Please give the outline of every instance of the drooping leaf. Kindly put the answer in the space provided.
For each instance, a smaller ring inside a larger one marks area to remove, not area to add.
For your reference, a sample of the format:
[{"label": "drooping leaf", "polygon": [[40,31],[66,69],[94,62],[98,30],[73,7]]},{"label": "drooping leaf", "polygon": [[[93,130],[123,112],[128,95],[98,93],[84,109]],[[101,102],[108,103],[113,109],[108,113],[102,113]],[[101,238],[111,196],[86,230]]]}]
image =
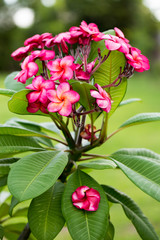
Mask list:
[{"label": "drooping leaf", "polygon": [[[27,111],[28,101],[26,98],[27,93],[31,92],[29,91],[31,90],[22,90],[14,94],[10,100],[9,99],[8,106],[10,111],[17,114],[26,115],[33,115],[33,113],[31,113]],[[39,115],[48,116],[48,114],[45,114],[43,113],[39,110],[38,112],[34,113],[35,115]]]},{"label": "drooping leaf", "polygon": [[125,100],[120,103],[119,106],[123,106],[126,105],[137,102],[141,102],[142,100],[139,98],[132,98]]},{"label": "drooping leaf", "polygon": [[0,135],[0,158],[6,158],[19,153],[30,151],[43,151],[44,149],[45,148],[41,147],[35,139],[31,137],[25,137],[6,135]]},{"label": "drooping leaf", "polygon": [[112,169],[116,168],[116,164],[112,161],[103,159],[98,159],[100,160],[97,160],[79,164],[79,167],[89,168],[92,169],[101,170],[108,169]]},{"label": "drooping leaf", "polygon": [[108,224],[107,232],[105,236],[104,240],[113,240],[114,238],[115,230],[113,225],[109,220],[109,226]]},{"label": "drooping leaf", "polygon": [[1,89],[0,87],[0,95],[2,95],[10,97],[15,93],[16,93],[16,91],[9,89]]},{"label": "drooping leaf", "polygon": [[141,210],[133,200],[124,193],[123,193],[112,187],[103,185],[103,188],[107,195],[108,200],[114,203],[120,203],[126,215],[132,222],[132,223],[143,240],[158,240],[159,238],[156,233],[153,227],[146,217],[144,215]]},{"label": "drooping leaf", "polygon": [[131,126],[140,124],[145,123],[146,123],[154,121],[160,121],[160,113],[156,112],[158,113],[154,112],[156,113],[152,112],[154,113],[141,113],[134,116],[129,119],[122,124],[119,128],[122,128]]},{"label": "drooping leaf", "polygon": [[66,153],[62,151],[61,152],[57,151],[46,151],[42,152],[36,153],[24,157],[19,161],[16,164],[12,165],[12,167],[8,177],[8,186],[10,191],[14,197],[21,201],[37,197],[38,196],[50,188],[56,181],[61,174],[65,167],[68,161],[67,153]]},{"label": "drooping leaf", "polygon": [[156,154],[151,151],[144,149],[123,149],[114,153],[110,156],[111,160],[113,160],[125,174],[129,179],[143,191],[155,199],[159,201],[160,201],[160,155]]},{"label": "drooping leaf", "polygon": [[56,184],[47,191],[41,195],[34,199],[32,201],[28,211],[28,218],[30,227],[33,234],[37,239],[42,240],[53,240],[57,235],[60,231],[64,225],[65,221],[61,210],[61,200],[64,189],[64,184],[57,182]]},{"label": "drooping leaf", "polygon": [[[117,78],[120,73],[120,67],[122,70],[123,71],[126,61],[123,53],[116,51],[112,51],[109,56],[107,60],[102,64],[94,74],[95,83],[97,83],[101,86],[105,86],[111,84]],[[121,82],[118,86],[114,87],[109,87],[104,89],[110,94],[111,98],[113,101],[112,105],[111,110],[109,113],[109,116],[114,112],[122,100],[126,92],[127,84],[127,79],[123,77]],[[107,49],[104,51],[102,56],[107,55],[109,51]]]},{"label": "drooping leaf", "polygon": [[[70,233],[73,239],[74,240],[101,240],[103,239],[106,232],[106,230],[108,222],[108,211],[109,209],[107,199],[101,186],[92,178],[90,176],[79,170],[76,171],[76,172],[71,175],[66,185],[62,201],[62,211],[64,216]],[[77,208],[73,206],[71,199],[72,193],[80,186],[84,186],[84,185],[95,189],[100,193],[101,199],[100,201],[98,210],[94,212],[90,212],[78,209]]]},{"label": "drooping leaf", "polygon": [[7,76],[4,82],[6,88],[9,89],[16,91],[19,91],[25,89],[26,86],[32,83],[33,78],[28,79],[26,83],[27,84],[22,84],[21,82],[17,82],[17,80],[14,80],[14,79],[19,72],[20,71],[16,71],[14,72],[13,72]]}]

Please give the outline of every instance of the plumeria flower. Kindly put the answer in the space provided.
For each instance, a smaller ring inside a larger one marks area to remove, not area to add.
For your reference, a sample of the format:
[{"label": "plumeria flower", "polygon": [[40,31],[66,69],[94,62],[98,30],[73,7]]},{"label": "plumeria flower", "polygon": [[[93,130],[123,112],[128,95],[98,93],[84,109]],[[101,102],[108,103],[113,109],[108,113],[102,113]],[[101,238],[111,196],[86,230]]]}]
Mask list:
[{"label": "plumeria flower", "polygon": [[58,58],[57,59],[53,61],[49,61],[47,65],[48,68],[51,72],[51,80],[53,80],[54,81],[59,79],[60,82],[66,82],[64,81],[72,79],[73,75],[73,72],[75,68],[75,64],[73,63],[74,59],[72,56],[67,56],[63,58],[62,59]]},{"label": "plumeria flower", "polygon": [[31,103],[30,101],[28,104],[27,111],[31,113],[35,113],[39,110],[44,113],[47,114],[48,114],[47,108],[49,101],[48,101],[45,103],[40,102],[37,100],[38,101]]},{"label": "plumeria flower", "polygon": [[116,36],[122,39],[128,44],[129,42],[129,40],[125,38],[124,34],[119,28],[115,27],[114,29]]},{"label": "plumeria flower", "polygon": [[[80,133],[80,134],[82,138],[87,140],[90,141],[92,137],[92,129],[91,124],[87,124],[84,129],[85,130]],[[95,125],[94,127],[93,125],[93,140],[96,140],[97,138],[95,135],[96,129]]]},{"label": "plumeria flower", "polygon": [[37,58],[41,61],[50,60],[54,59],[55,55],[55,52],[51,50],[46,50],[44,49],[40,51],[38,50],[31,52],[31,54],[35,60]]},{"label": "plumeria flower", "polygon": [[104,39],[108,39],[106,40],[105,41],[105,45],[107,49],[112,51],[115,50],[119,51],[125,54],[128,54],[129,53],[130,45],[124,41],[125,40],[117,36],[109,35],[105,35]]},{"label": "plumeria flower", "polygon": [[30,85],[26,86],[27,90],[28,89],[34,90],[33,91],[27,94],[27,99],[29,103],[32,103],[38,101],[44,104],[48,101],[47,94],[47,90],[52,89],[56,88],[55,87],[55,86],[54,82],[50,80],[45,80],[42,76],[38,76],[36,77],[35,77]]},{"label": "plumeria flower", "polygon": [[19,48],[14,51],[11,55],[11,58],[12,56],[14,60],[19,61],[20,61],[27,56],[30,51],[32,51],[35,46],[35,44],[29,44],[28,46],[22,47]]},{"label": "plumeria flower", "polygon": [[14,79],[17,79],[17,81],[25,84],[27,79],[37,74],[38,70],[39,70],[38,66],[34,61],[33,63],[33,58],[30,54],[29,56],[27,56],[24,60],[21,65],[22,70],[18,73]]},{"label": "plumeria flower", "polygon": [[65,116],[69,116],[72,111],[72,104],[74,104],[79,101],[80,97],[80,95],[76,92],[72,90],[70,90],[70,86],[69,83],[65,82],[64,82],[59,85],[58,84],[57,90],[48,90],[47,92],[47,96],[50,101],[51,101],[48,106],[48,111],[51,112],[58,112],[60,115]]},{"label": "plumeria flower", "polygon": [[84,21],[82,21],[80,27],[80,28],[82,31],[84,35],[84,36],[89,37],[91,37],[91,40],[98,41],[102,40],[104,36],[104,34],[99,31],[98,27],[95,23],[91,23],[87,25],[88,24]]},{"label": "plumeria flower", "polygon": [[128,63],[132,66],[134,67],[135,71],[140,72],[144,72],[142,71],[148,70],[150,69],[149,60],[143,55],[142,55],[140,50],[136,48],[131,47],[130,54],[126,54],[126,58],[128,59]]},{"label": "plumeria flower", "polygon": [[95,98],[96,98],[96,102],[99,107],[104,111],[108,113],[111,109],[111,105],[112,101],[109,94],[104,90],[103,90],[101,86],[97,84],[95,84],[95,87],[98,88],[98,91],[94,90],[90,90],[91,96]]},{"label": "plumeria flower", "polygon": [[32,43],[36,44],[36,47],[41,48],[45,46],[45,42],[49,40],[48,39],[52,38],[53,37],[51,33],[45,33],[40,35],[38,34],[37,34],[25,40],[24,45],[27,46]]},{"label": "plumeria flower", "polygon": [[100,199],[100,195],[98,191],[92,188],[90,188],[87,186],[79,186],[72,195],[72,201],[74,206],[79,209],[83,209],[87,211],[97,211],[97,210],[99,206]]}]

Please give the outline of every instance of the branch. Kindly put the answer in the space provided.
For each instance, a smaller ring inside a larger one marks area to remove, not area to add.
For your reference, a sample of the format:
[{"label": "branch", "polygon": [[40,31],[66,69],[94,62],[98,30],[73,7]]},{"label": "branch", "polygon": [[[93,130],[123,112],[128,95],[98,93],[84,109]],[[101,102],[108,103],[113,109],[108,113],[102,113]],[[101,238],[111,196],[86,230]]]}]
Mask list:
[{"label": "branch", "polygon": [[27,223],[20,235],[18,239],[16,240],[27,240],[28,239],[31,232],[30,228],[28,223]]}]

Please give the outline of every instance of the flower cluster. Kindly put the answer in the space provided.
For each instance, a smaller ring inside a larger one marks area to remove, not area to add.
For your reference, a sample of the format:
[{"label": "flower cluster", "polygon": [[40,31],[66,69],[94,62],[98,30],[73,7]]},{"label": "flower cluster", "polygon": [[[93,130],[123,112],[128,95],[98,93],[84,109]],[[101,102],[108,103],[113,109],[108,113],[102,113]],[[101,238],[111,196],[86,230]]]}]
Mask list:
[{"label": "flower cluster", "polygon": [[[107,87],[116,86],[116,82],[124,76],[126,77],[135,70],[136,71],[141,72],[149,69],[149,62],[147,58],[141,54],[140,50],[131,46],[120,29],[114,27],[115,35],[105,34],[100,32],[96,24],[92,23],[88,24],[84,21],[82,21],[79,27],[72,26],[68,32],[64,32],[52,37],[52,33],[37,34],[25,40],[24,46],[17,49],[11,55],[15,61],[20,61],[24,59],[21,65],[21,71],[16,75],[15,79],[19,82],[25,84],[29,78],[33,78],[32,84],[28,85],[26,88],[32,91],[27,94],[28,106],[26,111],[33,113],[37,112],[39,110],[46,114],[56,112],[62,116],[73,117],[79,114],[76,110],[77,103],[80,102],[80,92],[74,90],[72,86],[72,81],[86,82],[91,85],[93,84],[93,75],[97,70],[109,57],[111,52],[116,50],[122,52],[126,59],[126,69],[120,73],[114,84],[102,86],[95,84],[96,90],[90,90],[90,96],[96,99],[91,111],[104,111],[108,113],[111,109],[112,102],[111,97],[107,92]],[[93,41],[103,41],[108,50],[108,55],[102,57],[100,49],[97,49],[97,56],[89,62],[89,57]]]},{"label": "flower cluster", "polygon": [[100,200],[100,195],[98,191],[92,188],[90,188],[87,186],[80,186],[73,192],[72,197],[72,201],[74,206],[80,209],[83,209],[87,211],[96,211],[98,208]]}]

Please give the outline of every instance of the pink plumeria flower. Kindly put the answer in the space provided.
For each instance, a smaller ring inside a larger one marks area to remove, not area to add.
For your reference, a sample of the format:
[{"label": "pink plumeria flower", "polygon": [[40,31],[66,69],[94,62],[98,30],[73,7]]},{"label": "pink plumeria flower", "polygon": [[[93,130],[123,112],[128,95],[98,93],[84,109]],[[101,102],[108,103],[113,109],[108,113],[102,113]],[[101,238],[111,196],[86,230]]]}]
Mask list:
[{"label": "pink plumeria flower", "polygon": [[129,42],[129,40],[125,38],[124,34],[119,28],[115,27],[114,29],[116,36],[122,39],[128,44]]},{"label": "pink plumeria flower", "polygon": [[104,36],[104,34],[99,31],[98,27],[95,23],[91,23],[87,25],[88,24],[84,21],[82,21],[80,27],[80,28],[82,31],[84,35],[84,36],[89,37],[91,37],[91,40],[98,41],[102,40]]},{"label": "pink plumeria flower", "polygon": [[41,48],[45,46],[45,42],[49,39],[53,37],[51,33],[43,33],[45,34],[40,34],[42,35],[37,34],[25,40],[24,45],[27,46],[32,43],[36,44],[36,47]]},{"label": "pink plumeria flower", "polygon": [[[77,43],[78,41],[79,43],[79,39],[82,39],[81,38],[83,35],[83,31],[79,28],[81,27],[78,27],[74,26],[70,28],[69,31],[71,36],[69,40],[68,38],[68,43],[73,44]],[[83,41],[81,40],[80,41],[81,42]]]},{"label": "pink plumeria flower", "polygon": [[95,98],[96,98],[96,102],[99,107],[104,111],[108,113],[111,109],[111,104],[112,102],[110,96],[106,91],[102,89],[100,85],[96,84],[95,83],[95,87],[98,88],[98,91],[94,90],[90,90],[91,96]]},{"label": "pink plumeria flower", "polygon": [[87,211],[97,211],[97,210],[99,206],[100,199],[100,195],[98,191],[92,188],[90,188],[87,186],[79,186],[72,195],[72,201],[74,206],[79,209],[83,209]]},{"label": "pink plumeria flower", "polygon": [[37,58],[41,61],[50,60],[54,59],[55,55],[55,52],[51,50],[46,50],[44,49],[40,51],[39,50],[31,52],[31,54],[35,60]]},{"label": "pink plumeria flower", "polygon": [[14,79],[17,79],[17,81],[22,83],[25,84],[27,79],[37,74],[38,70],[39,70],[38,66],[34,61],[33,63],[33,58],[30,54],[30,56],[27,56],[24,60],[21,65],[22,71],[19,72]]},{"label": "pink plumeria flower", "polygon": [[109,35],[105,35],[105,37],[104,38],[108,40],[105,40],[105,45],[107,49],[112,51],[115,50],[119,51],[125,54],[128,54],[129,53],[130,45],[125,42],[124,39],[120,38],[117,36]]},{"label": "pink plumeria flower", "polygon": [[[80,133],[80,134],[82,138],[87,140],[90,141],[92,137],[92,129],[91,124],[87,124],[84,129],[85,130]],[[93,126],[93,140],[96,140],[97,138],[94,133],[96,132],[96,128],[97,127]]]},{"label": "pink plumeria flower", "polygon": [[65,82],[62,82],[57,88],[57,90],[48,90],[47,92],[47,96],[51,103],[49,103],[48,107],[48,111],[51,112],[57,112],[61,115],[64,116],[68,116],[71,114],[72,110],[72,104],[74,104],[79,101],[80,97],[80,95],[76,92],[72,90],[70,90],[70,86],[69,83]]},{"label": "pink plumeria flower", "polygon": [[12,56],[14,60],[19,61],[20,61],[27,56],[30,51],[32,51],[32,50],[35,46],[35,44],[29,44],[28,46],[22,47],[19,48],[14,51],[11,55],[11,58]]},{"label": "pink plumeria flower", "polygon": [[45,80],[42,76],[38,76],[36,77],[35,77],[30,85],[26,86],[27,89],[33,90],[33,91],[27,94],[27,99],[29,103],[32,103],[38,101],[44,104],[48,101],[47,94],[47,90],[51,89],[55,89],[55,85],[53,81],[49,80]]},{"label": "pink plumeria flower", "polygon": [[127,62],[132,66],[134,67],[135,71],[140,72],[144,72],[142,71],[148,70],[150,69],[149,60],[143,55],[142,55],[140,50],[136,48],[131,47],[130,54],[126,54],[126,58],[129,60]]},{"label": "pink plumeria flower", "polygon": [[73,72],[75,68],[75,64],[73,63],[74,59],[72,56],[67,56],[61,59],[59,58],[53,61],[49,61],[47,65],[48,68],[51,72],[51,80],[53,80],[54,81],[59,79],[60,82],[66,82],[64,81],[72,79],[73,75]]},{"label": "pink plumeria flower", "polygon": [[47,108],[49,101],[45,103],[45,104],[38,101],[32,103],[28,103],[27,111],[31,113],[35,113],[39,110],[44,113],[47,114],[49,114],[47,110]]}]

